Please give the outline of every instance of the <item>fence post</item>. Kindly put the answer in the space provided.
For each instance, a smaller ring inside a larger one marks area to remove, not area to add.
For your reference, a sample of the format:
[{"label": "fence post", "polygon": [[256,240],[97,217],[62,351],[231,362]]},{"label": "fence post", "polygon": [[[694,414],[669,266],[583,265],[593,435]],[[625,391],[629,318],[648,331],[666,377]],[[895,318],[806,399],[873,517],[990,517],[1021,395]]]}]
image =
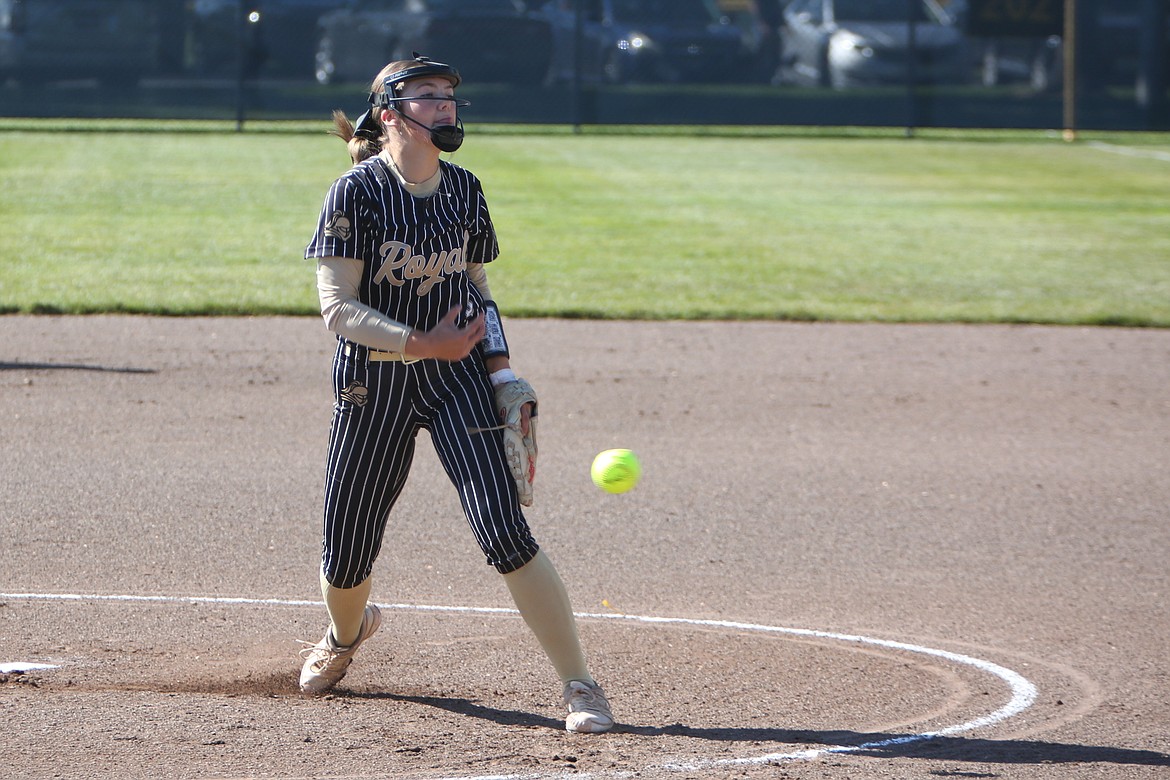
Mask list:
[{"label": "fence post", "polygon": [[579,134],[582,130],[583,116],[583,50],[584,37],[583,33],[584,15],[584,0],[578,0],[574,5],[575,9],[574,28],[574,61],[572,85],[573,93],[573,122],[574,132]]},{"label": "fence post", "polygon": [[1078,32],[1077,19],[1077,0],[1064,0],[1063,61],[1063,137],[1067,142],[1075,141],[1077,136],[1077,117],[1076,113],[1077,93],[1077,36]]},{"label": "fence post", "polygon": [[909,138],[914,136],[917,123],[917,87],[916,83],[917,73],[916,65],[917,53],[917,28],[915,23],[916,5],[922,0],[907,0],[907,22],[908,48],[906,68],[907,94],[907,123],[905,129],[905,136]]},{"label": "fence post", "polygon": [[245,117],[245,92],[244,85],[247,56],[246,47],[246,30],[247,20],[244,15],[244,5],[243,0],[237,0],[235,12],[236,54],[237,60],[235,94],[236,114],[236,132],[243,132]]}]

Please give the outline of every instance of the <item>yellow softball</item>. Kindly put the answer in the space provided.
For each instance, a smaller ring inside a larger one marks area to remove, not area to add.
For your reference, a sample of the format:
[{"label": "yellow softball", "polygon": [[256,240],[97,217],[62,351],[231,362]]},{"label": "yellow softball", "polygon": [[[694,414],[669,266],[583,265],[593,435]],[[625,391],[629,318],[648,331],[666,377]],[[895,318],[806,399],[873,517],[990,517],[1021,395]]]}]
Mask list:
[{"label": "yellow softball", "polygon": [[609,449],[598,454],[592,463],[591,476],[594,484],[606,492],[614,494],[626,493],[636,485],[641,475],[641,465],[636,455],[630,449]]}]

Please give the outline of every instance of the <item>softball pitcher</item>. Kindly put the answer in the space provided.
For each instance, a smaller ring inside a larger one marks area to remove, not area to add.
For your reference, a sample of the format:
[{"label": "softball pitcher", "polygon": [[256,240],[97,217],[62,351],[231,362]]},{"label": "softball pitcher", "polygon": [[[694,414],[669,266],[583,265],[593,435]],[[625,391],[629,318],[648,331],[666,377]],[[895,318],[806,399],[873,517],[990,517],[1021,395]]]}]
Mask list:
[{"label": "softball pitcher", "polygon": [[485,265],[499,255],[496,236],[479,179],[439,155],[457,150],[464,136],[456,108],[468,104],[453,97],[461,77],[453,67],[418,56],[413,60],[390,63],[373,81],[369,109],[354,126],[341,112],[335,114],[336,133],[347,142],[354,166],[330,187],[306,258],[316,259],[322,317],[339,338],[333,362],[334,410],[327,455],[320,584],[331,624],[320,642],[304,644],[300,689],[317,695],[329,690],[343,678],[358,647],[378,630],[382,617],[370,599],[371,576],[391,511],[407,480],[419,429],[427,429],[441,463],[458,492],[462,508],[488,563],[500,572],[525,622],[531,628],[561,679],[568,731],[603,732],[614,725],[607,699],[587,668],[566,590],[553,565],[534,540],[520,506],[531,504],[536,455],[536,395],[512,370],[500,316],[488,286]]}]

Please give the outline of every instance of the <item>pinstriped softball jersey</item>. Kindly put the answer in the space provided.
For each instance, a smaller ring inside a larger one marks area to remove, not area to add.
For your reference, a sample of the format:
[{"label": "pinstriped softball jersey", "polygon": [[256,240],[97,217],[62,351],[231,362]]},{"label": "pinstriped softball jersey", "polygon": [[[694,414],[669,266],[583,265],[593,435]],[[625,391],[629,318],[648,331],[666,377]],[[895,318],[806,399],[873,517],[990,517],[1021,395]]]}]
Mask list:
[{"label": "pinstriped softball jersey", "polygon": [[467,262],[487,263],[498,257],[498,245],[480,182],[472,173],[446,161],[440,161],[442,179],[437,192],[429,198],[415,198],[401,186],[382,158],[374,157],[356,165],[332,185],[326,198],[316,234],[306,251],[306,258],[343,257],[365,260],[360,300],[400,323],[426,331],[435,326],[453,305],[466,306],[469,286],[465,273]]},{"label": "pinstriped softball jersey", "polygon": [[[442,465],[458,491],[465,515],[489,563],[505,574],[529,562],[538,549],[520,509],[514,481],[504,459],[500,432],[470,433],[470,429],[498,426],[494,397],[479,347],[458,363],[427,359],[412,363],[367,360],[367,348],[340,338],[332,367],[335,401],[328,453],[324,508],[323,571],[334,587],[350,588],[367,579],[379,552],[389,513],[406,482],[419,429],[427,428]],[[465,311],[482,309],[482,297],[466,275],[467,262],[491,262],[498,254],[497,241],[480,183],[469,171],[441,160],[442,181],[434,196],[417,199],[404,189],[382,159],[375,157],[357,164],[330,187],[315,234],[305,258],[346,257],[365,261],[359,301],[408,326],[429,331],[455,305]]]}]

